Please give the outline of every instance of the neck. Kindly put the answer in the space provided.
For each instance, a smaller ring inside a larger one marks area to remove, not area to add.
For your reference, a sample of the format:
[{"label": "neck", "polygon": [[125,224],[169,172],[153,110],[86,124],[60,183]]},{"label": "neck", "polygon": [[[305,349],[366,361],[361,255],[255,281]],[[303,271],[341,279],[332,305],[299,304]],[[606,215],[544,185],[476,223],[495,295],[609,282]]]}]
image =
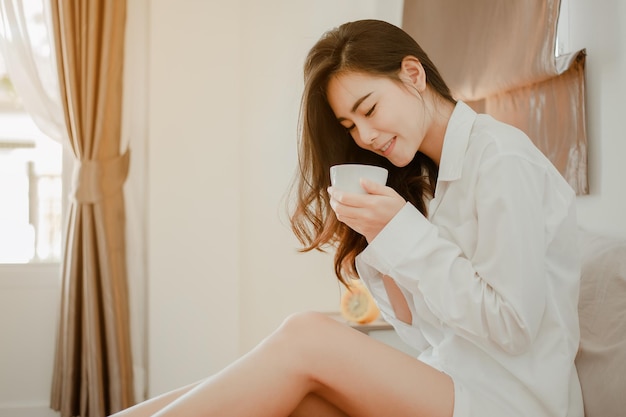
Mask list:
[{"label": "neck", "polygon": [[441,157],[446,130],[453,111],[455,107],[455,104],[436,96],[433,101],[433,111],[430,126],[419,150],[434,161],[437,166],[439,166]]}]

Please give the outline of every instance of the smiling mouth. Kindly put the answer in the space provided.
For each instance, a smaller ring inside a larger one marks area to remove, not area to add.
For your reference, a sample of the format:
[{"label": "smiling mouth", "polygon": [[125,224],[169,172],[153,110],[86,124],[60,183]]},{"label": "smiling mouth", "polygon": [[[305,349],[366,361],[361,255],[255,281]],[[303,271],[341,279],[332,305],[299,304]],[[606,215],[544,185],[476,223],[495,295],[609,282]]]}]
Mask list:
[{"label": "smiling mouth", "polygon": [[394,137],[383,146],[379,149],[384,155],[387,150],[388,150],[393,143],[395,141],[396,137]]}]

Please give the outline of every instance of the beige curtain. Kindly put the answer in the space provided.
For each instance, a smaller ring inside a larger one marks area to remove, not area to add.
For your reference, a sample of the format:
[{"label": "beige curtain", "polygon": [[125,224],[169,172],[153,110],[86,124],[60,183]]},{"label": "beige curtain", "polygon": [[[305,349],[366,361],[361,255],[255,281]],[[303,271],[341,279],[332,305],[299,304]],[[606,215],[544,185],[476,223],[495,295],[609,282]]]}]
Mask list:
[{"label": "beige curtain", "polygon": [[556,35],[560,0],[527,0],[505,1],[481,0],[404,0],[403,28],[417,40],[437,66],[457,99],[463,100],[479,111],[488,113],[525,131],[535,143],[551,160],[578,194],[588,194],[587,167],[587,139],[584,118],[584,74],[585,50],[555,58]]},{"label": "beige curtain", "polygon": [[579,194],[588,194],[586,132],[584,104],[584,67],[586,55],[582,50],[567,57],[567,71],[550,79],[489,97],[484,101],[485,112],[504,122],[509,123],[524,130]]},{"label": "beige curtain", "polygon": [[50,0],[55,37],[60,89],[70,147],[75,158],[72,197],[67,224],[62,276],[62,296],[51,400],[51,408],[61,412],[61,416],[103,417],[129,406],[134,402],[125,247],[125,217],[123,187],[129,168],[129,153],[120,154],[123,59],[126,11],[126,0]]}]

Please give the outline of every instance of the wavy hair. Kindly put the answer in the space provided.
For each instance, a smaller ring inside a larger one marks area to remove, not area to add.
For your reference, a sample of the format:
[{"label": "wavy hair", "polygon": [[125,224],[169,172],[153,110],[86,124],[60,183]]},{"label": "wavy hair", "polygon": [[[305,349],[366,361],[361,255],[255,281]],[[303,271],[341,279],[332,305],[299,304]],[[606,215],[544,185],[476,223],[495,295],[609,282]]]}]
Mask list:
[{"label": "wavy hair", "polygon": [[399,73],[403,59],[408,56],[415,56],[424,68],[427,84],[446,101],[455,102],[448,88],[436,68],[416,41],[401,29],[387,22],[375,20],[361,20],[346,23],[325,33],[309,52],[304,65],[304,90],[301,102],[299,124],[299,170],[292,185],[295,206],[290,214],[291,228],[302,245],[301,251],[319,250],[324,251],[329,247],[335,247],[334,270],[338,279],[345,285],[348,278],[357,277],[355,258],[368,245],[365,238],[337,220],[331,208],[327,188],[330,184],[329,170],[332,165],[346,163],[360,163],[381,166],[388,169],[389,175],[387,184],[423,213],[427,214],[426,197],[434,195],[438,169],[435,162],[418,151],[411,163],[401,168],[394,166],[385,158],[357,146],[347,130],[338,122],[327,100],[326,91],[330,79],[340,73],[353,72],[385,77],[400,83]]}]

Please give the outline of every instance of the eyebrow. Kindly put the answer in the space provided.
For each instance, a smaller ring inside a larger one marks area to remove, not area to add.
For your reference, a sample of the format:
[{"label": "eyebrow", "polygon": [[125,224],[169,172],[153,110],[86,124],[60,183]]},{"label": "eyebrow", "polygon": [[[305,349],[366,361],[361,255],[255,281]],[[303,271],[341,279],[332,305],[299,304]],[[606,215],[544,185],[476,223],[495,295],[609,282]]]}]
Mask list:
[{"label": "eyebrow", "polygon": [[[355,113],[358,108],[364,100],[368,98],[373,92],[371,92],[367,94],[356,100],[351,110],[351,113]],[[343,117],[339,117],[337,120],[340,122],[341,122],[347,119]]]}]

